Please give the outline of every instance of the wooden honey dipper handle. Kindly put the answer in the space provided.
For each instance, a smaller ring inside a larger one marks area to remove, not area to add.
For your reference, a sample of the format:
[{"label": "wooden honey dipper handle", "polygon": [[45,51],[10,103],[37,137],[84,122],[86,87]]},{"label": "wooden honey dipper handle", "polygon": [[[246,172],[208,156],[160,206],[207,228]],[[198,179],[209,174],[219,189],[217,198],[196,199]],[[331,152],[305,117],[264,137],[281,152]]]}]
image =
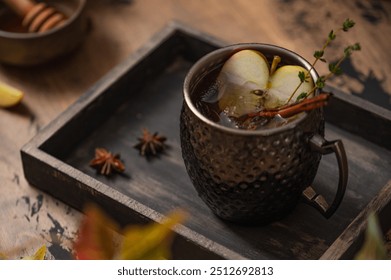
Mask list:
[{"label": "wooden honey dipper handle", "polygon": [[66,21],[66,17],[63,13],[59,12],[53,8],[48,6],[43,2],[37,3],[32,0],[3,0],[12,10],[22,18],[23,18],[22,25],[26,27],[29,32],[43,32],[53,28],[62,25]]}]

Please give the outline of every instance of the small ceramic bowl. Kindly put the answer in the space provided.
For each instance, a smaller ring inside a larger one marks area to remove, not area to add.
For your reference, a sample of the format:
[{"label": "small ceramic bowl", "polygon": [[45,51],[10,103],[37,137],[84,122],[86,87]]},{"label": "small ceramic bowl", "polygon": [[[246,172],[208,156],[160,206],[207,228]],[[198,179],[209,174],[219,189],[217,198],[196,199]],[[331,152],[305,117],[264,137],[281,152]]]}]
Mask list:
[{"label": "small ceramic bowl", "polygon": [[23,30],[20,22],[9,8],[0,2],[0,62],[15,65],[22,65],[26,66],[44,63],[68,53],[76,48],[84,39],[87,28],[87,22],[85,12],[86,0],[51,0],[46,2],[65,14],[69,18],[63,25],[41,33],[28,33]]}]

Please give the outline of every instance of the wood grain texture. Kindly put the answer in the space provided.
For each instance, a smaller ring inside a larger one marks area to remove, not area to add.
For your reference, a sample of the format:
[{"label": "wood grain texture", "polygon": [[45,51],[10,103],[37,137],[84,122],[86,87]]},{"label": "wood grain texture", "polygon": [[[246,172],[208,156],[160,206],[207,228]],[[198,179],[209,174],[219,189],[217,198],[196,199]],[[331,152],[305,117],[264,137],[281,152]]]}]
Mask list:
[{"label": "wood grain texture", "polygon": [[0,227],[0,251],[14,258],[31,253],[43,243],[48,244],[53,253],[63,257],[71,248],[82,215],[68,206],[32,187],[24,179],[19,150],[25,143],[73,102],[107,72],[144,44],[169,21],[175,19],[220,38],[229,43],[240,42],[264,42],[281,45],[300,53],[307,59],[311,59],[313,50],[318,48],[331,27],[337,25],[348,16],[357,22],[356,29],[342,38],[339,45],[335,46],[335,54],[340,45],[360,41],[364,50],[355,56],[353,60],[344,66],[349,75],[334,80],[332,84],[352,94],[374,98],[387,107],[391,90],[391,80],[387,74],[391,71],[388,52],[391,46],[390,37],[383,34],[391,34],[390,13],[391,1],[327,1],[315,0],[311,1],[297,0],[274,1],[234,0],[226,1],[223,6],[220,0],[191,1],[177,0],[164,1],[163,6],[160,0],[135,0],[127,4],[106,0],[88,1],[88,13],[90,20],[90,30],[84,42],[79,49],[67,57],[46,65],[29,68],[22,68],[0,65],[0,79],[23,90],[26,95],[21,106],[8,110],[0,110],[0,224],[5,226]]}]

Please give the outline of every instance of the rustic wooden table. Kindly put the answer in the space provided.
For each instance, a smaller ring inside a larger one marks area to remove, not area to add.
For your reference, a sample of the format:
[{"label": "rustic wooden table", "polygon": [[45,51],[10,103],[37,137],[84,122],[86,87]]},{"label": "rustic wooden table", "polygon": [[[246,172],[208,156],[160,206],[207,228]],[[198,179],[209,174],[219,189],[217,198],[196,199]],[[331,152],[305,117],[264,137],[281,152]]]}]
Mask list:
[{"label": "rustic wooden table", "polygon": [[[391,71],[389,52],[391,45],[391,1],[371,1],[271,0],[231,0],[227,1],[211,0],[194,1],[176,0],[147,0],[121,1],[97,0],[88,2],[87,10],[90,21],[90,29],[81,47],[70,56],[49,64],[28,68],[0,65],[0,80],[25,91],[25,98],[19,107],[0,111],[0,252],[12,258],[18,258],[32,253],[43,244],[47,245],[50,253],[57,259],[68,258],[83,214],[29,185],[24,177],[20,156],[20,148],[113,67],[146,43],[151,37],[172,20],[177,20],[230,43],[241,42],[264,42],[283,46],[299,53],[311,61],[313,51],[322,45],[330,29],[339,25],[347,17],[356,20],[357,26],[338,41],[330,50],[329,55],[338,55],[342,46],[359,41],[364,49],[343,65],[346,75],[333,80],[330,84],[339,88],[350,94],[356,94],[391,110],[391,79],[387,76]],[[320,72],[327,70],[319,68]]]}]

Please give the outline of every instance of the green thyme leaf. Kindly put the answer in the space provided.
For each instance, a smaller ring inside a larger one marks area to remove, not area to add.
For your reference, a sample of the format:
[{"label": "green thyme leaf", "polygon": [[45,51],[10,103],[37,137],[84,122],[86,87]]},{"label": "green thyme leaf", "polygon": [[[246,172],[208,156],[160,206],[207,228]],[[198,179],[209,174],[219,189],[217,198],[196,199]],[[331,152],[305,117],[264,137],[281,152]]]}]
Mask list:
[{"label": "green thyme leaf", "polygon": [[352,19],[351,21],[349,18],[345,20],[342,27],[342,30],[346,32],[355,25],[355,23]]},{"label": "green thyme leaf", "polygon": [[354,51],[358,51],[361,50],[361,47],[359,43],[355,43],[354,45],[351,45],[347,47],[344,49],[344,53],[345,57],[349,57]]},{"label": "green thyme leaf", "polygon": [[339,66],[338,67],[336,63],[330,63],[329,66],[329,71],[334,74],[337,75],[338,75],[342,74],[342,70]]},{"label": "green thyme leaf", "polygon": [[318,50],[316,51],[315,51],[313,56],[317,59],[321,59],[323,57],[324,53],[324,51],[322,50]]},{"label": "green thyme leaf", "polygon": [[344,49],[344,53],[345,57],[349,57],[352,53],[353,52],[351,48],[351,46],[349,46]]},{"label": "green thyme leaf", "polygon": [[328,36],[328,39],[331,41],[335,39],[336,37],[336,35],[334,31],[332,30],[331,30]]},{"label": "green thyme leaf", "polygon": [[356,44],[352,45],[352,50],[355,51],[360,51],[361,50],[361,46],[360,43],[354,43]]},{"label": "green thyme leaf", "polygon": [[303,83],[306,81],[306,76],[304,72],[305,71],[300,71],[298,75],[299,78],[302,84]]},{"label": "green thyme leaf", "polygon": [[325,86],[325,77],[323,76],[319,78],[316,82],[316,87],[321,89],[322,88]]},{"label": "green thyme leaf", "polygon": [[[361,47],[359,43],[356,43],[347,47],[343,51],[344,55],[339,58],[336,63],[331,63],[328,65],[329,69],[329,73],[321,77],[315,82],[315,86],[307,93],[305,98],[313,93],[316,89],[320,89],[324,87],[327,80],[334,75],[339,75],[343,72],[340,66],[343,61],[351,55],[355,51],[361,50]],[[341,28],[336,29],[336,31],[332,30],[329,32],[328,37],[321,49],[315,50],[313,55],[315,59],[311,65],[311,69],[309,70],[315,69],[315,64],[319,61],[327,63],[327,61],[324,56],[325,56],[325,51],[332,41],[336,39],[338,32],[347,31],[355,26],[355,22],[351,19],[347,18],[343,23]],[[310,79],[309,73],[299,72],[298,76],[300,80],[300,83],[295,89],[287,100],[286,105],[290,102],[296,94],[302,84]],[[303,93],[297,97],[297,101],[303,99]]]},{"label": "green thyme leaf", "polygon": [[296,102],[300,102],[299,101],[306,98],[307,97],[307,93],[305,92],[303,92],[299,94],[296,100]]}]

